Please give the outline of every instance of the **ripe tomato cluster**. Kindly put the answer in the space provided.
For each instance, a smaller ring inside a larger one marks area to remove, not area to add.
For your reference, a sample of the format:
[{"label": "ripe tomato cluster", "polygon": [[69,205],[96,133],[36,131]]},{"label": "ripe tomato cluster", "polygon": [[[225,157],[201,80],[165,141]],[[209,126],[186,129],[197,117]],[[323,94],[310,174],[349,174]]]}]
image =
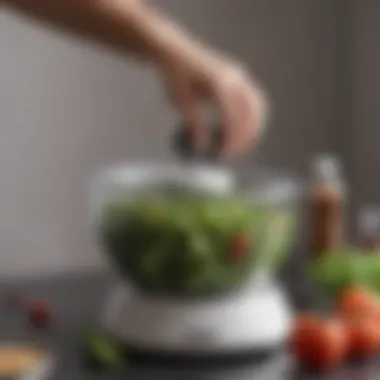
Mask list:
[{"label": "ripe tomato cluster", "polygon": [[252,243],[249,235],[247,234],[238,234],[231,240],[229,250],[229,256],[230,262],[234,264],[243,262],[246,258],[252,246]]},{"label": "ripe tomato cluster", "polygon": [[299,316],[294,322],[290,343],[291,350],[295,359],[300,366],[306,369],[319,371],[327,370],[340,365],[347,359],[364,360],[369,359],[380,351],[380,302],[375,295],[366,290],[358,288],[352,288],[344,291],[337,300],[335,314],[327,317],[313,313]]},{"label": "ripe tomato cluster", "polygon": [[5,304],[8,309],[13,311],[24,310],[26,311],[28,321],[33,327],[40,328],[44,328],[49,327],[52,321],[53,315],[52,305],[46,300],[41,299],[37,299],[27,300],[22,297],[21,294],[15,291],[12,291],[6,294],[5,300]]}]

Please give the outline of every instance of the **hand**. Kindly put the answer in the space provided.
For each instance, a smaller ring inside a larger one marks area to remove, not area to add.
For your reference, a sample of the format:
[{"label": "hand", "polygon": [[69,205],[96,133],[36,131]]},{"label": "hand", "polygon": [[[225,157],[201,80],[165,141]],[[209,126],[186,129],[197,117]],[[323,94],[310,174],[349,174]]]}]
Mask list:
[{"label": "hand", "polygon": [[210,143],[209,139],[207,122],[203,111],[206,104],[217,108],[223,132],[223,152],[228,155],[244,154],[258,141],[265,126],[268,110],[268,106],[263,92],[244,69],[238,64],[214,53],[204,48],[184,45],[165,58],[161,67],[171,98],[182,114],[190,129],[193,137],[193,142],[198,146],[204,146]]},{"label": "hand", "polygon": [[214,106],[219,114],[224,140],[223,151],[228,154],[246,153],[253,143],[257,143],[266,122],[267,106],[263,93],[240,65],[202,46],[181,27],[152,7],[148,2],[140,0],[57,1],[43,0],[8,0],[7,4],[29,15],[46,20],[51,24],[63,29],[104,43],[158,64],[174,102],[178,107],[192,132],[195,144],[208,144],[207,123],[203,115],[204,106]]}]

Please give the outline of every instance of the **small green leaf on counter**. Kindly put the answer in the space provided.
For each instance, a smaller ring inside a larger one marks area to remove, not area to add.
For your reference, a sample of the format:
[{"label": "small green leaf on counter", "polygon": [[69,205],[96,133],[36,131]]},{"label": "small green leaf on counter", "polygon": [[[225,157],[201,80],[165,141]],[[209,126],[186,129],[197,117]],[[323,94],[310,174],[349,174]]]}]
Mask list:
[{"label": "small green leaf on counter", "polygon": [[86,363],[91,369],[98,370],[113,370],[121,368],[124,364],[124,358],[122,354],[121,349],[118,344],[105,333],[91,329],[87,329],[82,334],[82,345],[83,345]]}]

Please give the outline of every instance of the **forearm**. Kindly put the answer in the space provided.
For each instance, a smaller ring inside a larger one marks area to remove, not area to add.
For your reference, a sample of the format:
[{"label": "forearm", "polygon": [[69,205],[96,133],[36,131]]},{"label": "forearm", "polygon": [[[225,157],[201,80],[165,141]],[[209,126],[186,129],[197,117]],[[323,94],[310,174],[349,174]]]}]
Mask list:
[{"label": "forearm", "polygon": [[177,26],[149,6],[142,0],[5,0],[6,4],[27,15],[44,21],[62,30],[112,46],[124,52],[131,53],[150,60],[157,60],[171,54],[173,49],[180,48],[183,43],[191,41]]}]

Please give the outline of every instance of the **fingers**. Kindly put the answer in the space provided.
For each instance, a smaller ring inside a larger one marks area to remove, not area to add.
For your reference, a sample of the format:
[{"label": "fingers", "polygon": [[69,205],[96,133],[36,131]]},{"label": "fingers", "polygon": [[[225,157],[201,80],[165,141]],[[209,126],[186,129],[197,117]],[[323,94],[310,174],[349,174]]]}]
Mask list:
[{"label": "fingers", "polygon": [[176,82],[175,98],[191,134],[193,145],[200,148],[207,148],[210,144],[210,126],[204,114],[204,104],[211,101],[216,108],[220,118],[220,123],[222,130],[222,153],[227,156],[245,154],[258,141],[265,127],[268,108],[264,94],[256,84],[251,82],[248,76],[234,66],[231,70],[216,70],[213,75],[207,76],[207,80],[200,83],[205,90],[205,94],[197,91],[192,81],[185,77]]},{"label": "fingers", "polygon": [[215,98],[219,112],[221,120],[222,136],[222,149],[223,153],[228,154],[232,154],[235,150],[235,146],[236,132],[235,127],[239,118],[239,111],[236,106],[236,94],[232,91],[226,86],[221,86],[216,89]]},{"label": "fingers", "polygon": [[244,138],[241,142],[240,148],[244,151],[248,150],[259,141],[267,125],[268,107],[266,96],[259,86],[252,84],[251,86],[247,86],[242,89],[240,101],[243,109],[242,113],[246,116],[242,121],[242,125],[244,129]]},{"label": "fingers", "polygon": [[237,117],[236,119],[236,123],[234,127],[234,138],[231,144],[231,149],[233,154],[237,154],[242,153],[248,151],[252,144],[254,133],[256,128],[254,123],[255,119],[255,110],[253,106],[252,97],[252,90],[248,87],[242,86],[237,89],[235,95],[236,113]]},{"label": "fingers", "polygon": [[223,151],[228,155],[235,155],[247,152],[260,137],[265,125],[267,109],[265,98],[261,90],[244,78],[237,78],[226,83],[222,86],[216,87],[216,99],[221,118],[224,138]]}]

